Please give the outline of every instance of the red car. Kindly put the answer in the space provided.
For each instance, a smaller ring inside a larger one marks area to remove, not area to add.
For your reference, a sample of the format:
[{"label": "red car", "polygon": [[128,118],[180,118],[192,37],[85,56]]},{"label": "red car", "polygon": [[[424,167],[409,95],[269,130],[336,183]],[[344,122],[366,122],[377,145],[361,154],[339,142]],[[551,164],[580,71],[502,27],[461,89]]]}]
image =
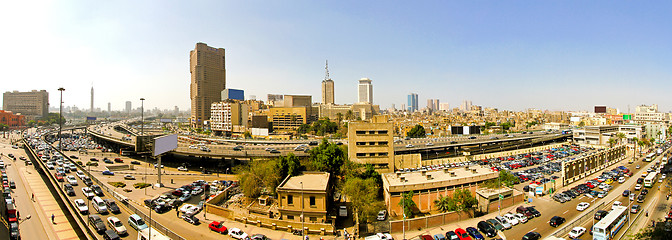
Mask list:
[{"label": "red car", "polygon": [[123,163],[123,160],[119,158],[116,158],[115,157],[114,162]]},{"label": "red car", "polygon": [[209,225],[210,230],[223,234],[227,234],[227,229],[223,224],[223,222],[212,221]]},{"label": "red car", "polygon": [[455,232],[460,240],[472,240],[471,238],[464,229],[459,228],[455,230]]},{"label": "red car", "polygon": [[421,238],[421,240],[433,240],[432,236],[428,235],[422,235]]},{"label": "red car", "polygon": [[59,173],[57,173],[56,172],[55,177],[58,182],[62,182],[64,181],[63,174]]}]

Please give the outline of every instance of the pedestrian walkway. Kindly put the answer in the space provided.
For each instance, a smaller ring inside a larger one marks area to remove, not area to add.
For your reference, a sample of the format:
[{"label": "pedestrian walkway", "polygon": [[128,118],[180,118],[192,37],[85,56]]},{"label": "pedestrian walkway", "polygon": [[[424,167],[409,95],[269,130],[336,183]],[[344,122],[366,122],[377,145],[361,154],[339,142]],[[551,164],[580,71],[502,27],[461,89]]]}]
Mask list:
[{"label": "pedestrian walkway", "polygon": [[[24,181],[29,186],[26,186],[28,191],[34,193],[34,200],[38,217],[43,220],[43,226],[50,239],[70,240],[79,239],[74,229],[65,216],[65,214],[58,204],[58,203],[38,173],[34,169],[26,168],[27,169],[19,172],[19,174]],[[51,220],[52,213],[55,216],[53,224]]]}]

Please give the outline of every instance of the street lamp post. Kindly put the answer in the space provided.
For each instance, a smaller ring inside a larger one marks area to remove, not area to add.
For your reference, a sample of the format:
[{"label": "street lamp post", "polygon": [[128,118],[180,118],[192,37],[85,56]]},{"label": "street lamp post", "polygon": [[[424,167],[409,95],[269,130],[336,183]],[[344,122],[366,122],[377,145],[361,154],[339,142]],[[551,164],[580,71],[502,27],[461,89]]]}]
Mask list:
[{"label": "street lamp post", "polygon": [[144,135],[144,102],[145,98],[140,98],[141,102],[141,136]]},{"label": "street lamp post", "polygon": [[304,193],[303,186],[303,182],[300,182],[301,188],[301,214],[302,232],[301,230],[302,235],[302,239],[305,239],[305,235],[304,218],[304,206],[305,202],[304,197],[303,191]]},{"label": "street lamp post", "polygon": [[62,151],[62,138],[61,134],[62,128],[62,102],[63,104],[62,98],[62,94],[65,89],[62,87],[61,87],[57,89],[60,93],[59,110],[59,130],[58,134],[59,142],[59,150]]}]

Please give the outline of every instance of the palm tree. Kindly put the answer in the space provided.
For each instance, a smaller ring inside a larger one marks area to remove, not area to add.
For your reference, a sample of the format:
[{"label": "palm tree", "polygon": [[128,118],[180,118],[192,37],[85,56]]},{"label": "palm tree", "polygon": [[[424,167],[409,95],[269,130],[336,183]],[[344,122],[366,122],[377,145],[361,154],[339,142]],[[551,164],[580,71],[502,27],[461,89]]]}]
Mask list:
[{"label": "palm tree", "polygon": [[634,152],[633,159],[636,159],[637,153],[637,147],[639,140],[637,137],[633,137],[632,141],[633,141]]},{"label": "palm tree", "polygon": [[354,118],[354,114],[352,110],[348,110],[346,113],[345,118],[348,120],[353,120]]},{"label": "palm tree", "polygon": [[442,196],[440,195],[438,199],[434,200],[435,207],[436,207],[438,211],[442,212],[446,212],[450,211],[451,200],[452,200],[450,196]]},{"label": "palm tree", "polygon": [[617,141],[613,138],[610,138],[609,137],[608,142],[610,146],[610,148],[614,146],[614,145]]},{"label": "palm tree", "polygon": [[343,119],[343,114],[339,112],[339,113],[336,114],[338,123],[339,125],[339,127]]},{"label": "palm tree", "polygon": [[616,138],[618,139],[618,143],[621,144],[623,139],[626,137],[624,133],[620,132],[616,134]]}]

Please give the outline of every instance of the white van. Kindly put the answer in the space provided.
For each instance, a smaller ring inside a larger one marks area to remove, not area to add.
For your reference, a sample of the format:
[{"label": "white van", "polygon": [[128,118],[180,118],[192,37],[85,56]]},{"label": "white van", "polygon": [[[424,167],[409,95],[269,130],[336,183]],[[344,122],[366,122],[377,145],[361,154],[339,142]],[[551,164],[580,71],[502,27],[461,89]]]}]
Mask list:
[{"label": "white van", "polygon": [[107,207],[105,203],[101,197],[96,196],[92,199],[93,203],[93,207],[101,214],[107,214],[108,212]]}]

